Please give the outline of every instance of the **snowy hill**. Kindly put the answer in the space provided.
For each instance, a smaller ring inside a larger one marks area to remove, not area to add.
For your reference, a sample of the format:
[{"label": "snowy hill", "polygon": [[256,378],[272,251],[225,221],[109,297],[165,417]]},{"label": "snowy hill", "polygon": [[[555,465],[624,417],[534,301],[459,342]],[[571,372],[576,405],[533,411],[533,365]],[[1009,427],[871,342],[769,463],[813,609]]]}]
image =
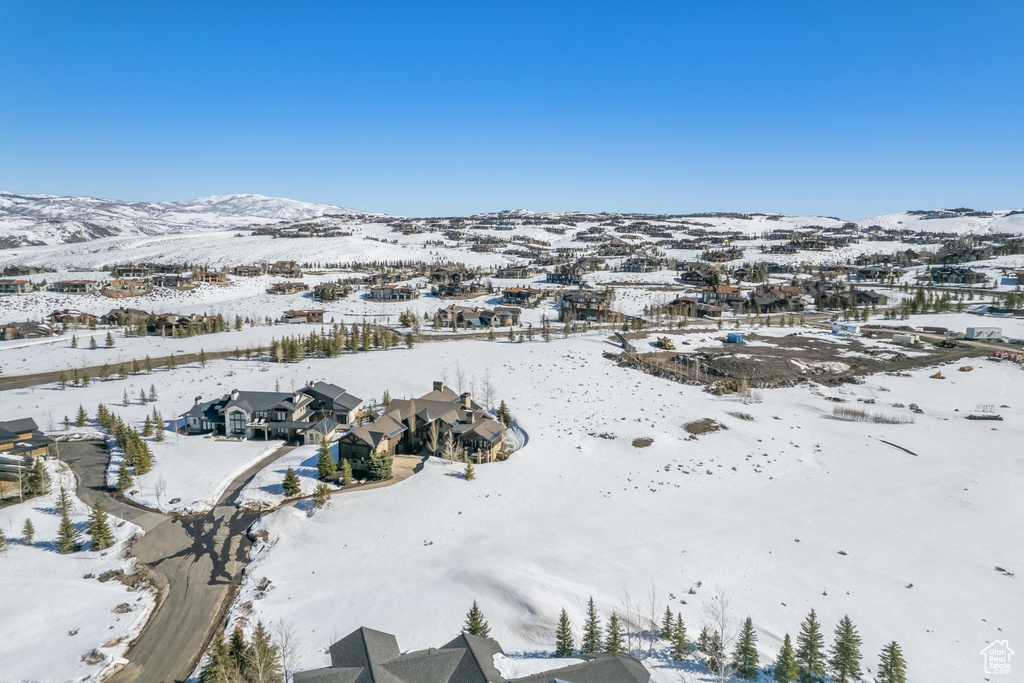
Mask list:
[{"label": "snowy hill", "polygon": [[327,204],[314,204],[253,194],[214,196],[187,201],[164,203],[131,202],[78,196],[28,195],[0,192],[0,247],[7,248],[21,246],[83,242],[103,238],[171,234],[207,229],[230,230],[257,224],[304,221],[327,216],[354,218],[368,214]]}]

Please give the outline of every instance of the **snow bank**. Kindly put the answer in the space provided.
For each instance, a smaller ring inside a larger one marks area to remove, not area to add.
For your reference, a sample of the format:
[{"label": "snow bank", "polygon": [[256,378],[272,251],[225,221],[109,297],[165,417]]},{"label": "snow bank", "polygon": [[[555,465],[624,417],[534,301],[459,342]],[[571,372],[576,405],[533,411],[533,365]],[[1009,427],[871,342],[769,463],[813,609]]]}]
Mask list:
[{"label": "snow bank", "polygon": [[[47,465],[53,481],[52,494],[0,509],[0,526],[9,540],[6,555],[0,556],[0,583],[3,587],[3,617],[0,621],[0,679],[7,681],[98,681],[113,665],[121,663],[129,641],[139,634],[156,603],[150,592],[131,592],[115,579],[101,583],[97,578],[105,572],[121,570],[131,573],[133,561],[124,557],[126,541],[141,530],[133,524],[110,517],[109,521],[117,543],[103,552],[84,551],[67,555],[57,554],[55,541],[61,521],[56,505],[62,483],[69,492],[73,506],[71,518],[77,530],[84,532],[90,509],[74,496],[74,476],[55,461]],[[25,545],[21,536],[25,519],[31,519],[35,528],[35,544]],[[43,648],[46,656],[29,656]],[[95,651],[91,665],[83,659]],[[82,543],[88,548],[87,538],[83,532]]]}]

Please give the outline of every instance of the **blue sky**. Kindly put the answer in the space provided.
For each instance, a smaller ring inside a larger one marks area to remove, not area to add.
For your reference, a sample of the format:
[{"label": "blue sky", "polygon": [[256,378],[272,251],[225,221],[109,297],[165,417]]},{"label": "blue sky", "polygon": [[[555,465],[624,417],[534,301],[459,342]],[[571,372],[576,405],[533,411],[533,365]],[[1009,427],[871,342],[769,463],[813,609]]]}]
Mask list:
[{"label": "blue sky", "polygon": [[250,192],[407,215],[451,215],[505,209],[671,212],[707,211],[776,211],[858,218],[884,212],[935,207],[1020,208],[1024,201],[1024,1],[853,2],[438,2],[65,2],[5,0],[0,5],[0,189],[28,193],[80,194],[151,202]]}]

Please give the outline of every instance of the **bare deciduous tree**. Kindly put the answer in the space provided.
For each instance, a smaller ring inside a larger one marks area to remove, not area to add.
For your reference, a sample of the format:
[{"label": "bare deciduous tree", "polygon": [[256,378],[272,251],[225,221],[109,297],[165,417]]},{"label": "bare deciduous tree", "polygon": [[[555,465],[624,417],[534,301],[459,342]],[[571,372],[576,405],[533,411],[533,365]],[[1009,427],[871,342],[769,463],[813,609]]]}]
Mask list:
[{"label": "bare deciduous tree", "polygon": [[428,447],[432,456],[436,456],[438,454],[440,445],[440,436],[438,420],[434,419],[430,424],[428,430]]},{"label": "bare deciduous tree", "polygon": [[455,380],[457,385],[458,393],[461,394],[465,392],[466,376],[465,370],[462,366],[460,361],[456,361],[455,366]]},{"label": "bare deciduous tree", "polygon": [[733,668],[729,654],[731,644],[735,637],[735,632],[732,626],[732,618],[730,612],[730,601],[723,589],[719,588],[704,604],[702,609],[710,631],[717,635],[721,648],[717,661],[708,663],[716,665],[709,667],[720,683],[724,683],[733,673]]},{"label": "bare deciduous tree", "polygon": [[456,445],[453,436],[450,432],[445,441],[443,449],[443,458],[451,464],[460,460],[460,450]]},{"label": "bare deciduous tree", "polygon": [[488,372],[485,376],[481,386],[481,399],[486,410],[492,410],[496,391]]},{"label": "bare deciduous tree", "polygon": [[274,645],[278,648],[278,652],[282,665],[285,683],[288,683],[291,679],[291,670],[296,661],[298,646],[298,641],[294,627],[291,622],[281,618],[274,626]]}]

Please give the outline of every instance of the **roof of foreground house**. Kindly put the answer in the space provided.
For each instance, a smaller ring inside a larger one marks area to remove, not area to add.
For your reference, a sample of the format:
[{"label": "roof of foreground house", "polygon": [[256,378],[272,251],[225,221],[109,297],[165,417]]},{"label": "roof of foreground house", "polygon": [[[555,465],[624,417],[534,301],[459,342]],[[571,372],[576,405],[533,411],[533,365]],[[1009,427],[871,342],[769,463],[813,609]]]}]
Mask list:
[{"label": "roof of foreground house", "polygon": [[648,683],[650,676],[643,664],[629,656],[618,654],[586,655],[587,661],[540,674],[509,680],[505,679],[494,666],[494,655],[504,652],[495,640],[463,633],[440,648],[432,648],[402,654],[393,635],[363,627],[334,643],[330,649],[332,665],[328,667],[294,674],[294,683],[547,683],[556,680],[566,683]]}]

